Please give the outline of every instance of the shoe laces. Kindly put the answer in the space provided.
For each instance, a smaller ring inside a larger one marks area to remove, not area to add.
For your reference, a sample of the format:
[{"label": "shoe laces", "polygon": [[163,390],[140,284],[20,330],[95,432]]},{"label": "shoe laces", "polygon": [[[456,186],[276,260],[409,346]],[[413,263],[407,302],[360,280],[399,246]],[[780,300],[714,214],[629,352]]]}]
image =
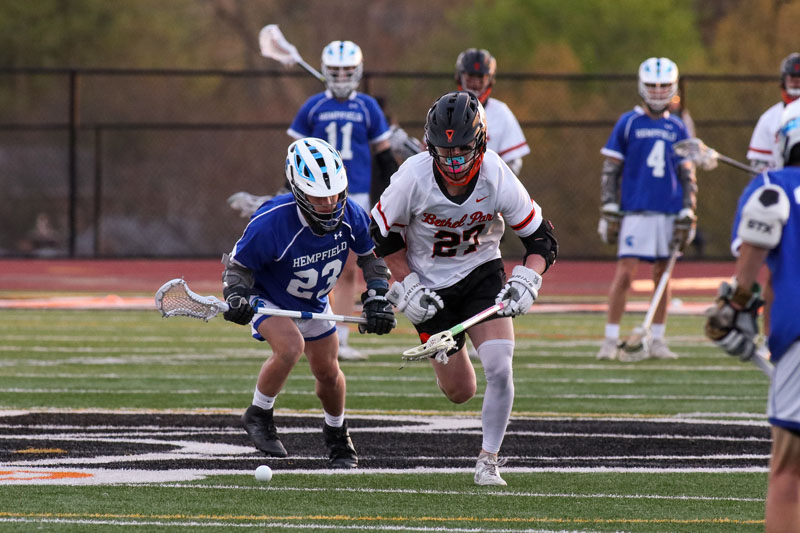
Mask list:
[{"label": "shoe laces", "polygon": [[484,458],[480,459],[482,466],[482,470],[490,472],[493,475],[499,476],[498,468],[504,466],[507,462],[507,458],[500,458],[491,456],[487,456]]}]

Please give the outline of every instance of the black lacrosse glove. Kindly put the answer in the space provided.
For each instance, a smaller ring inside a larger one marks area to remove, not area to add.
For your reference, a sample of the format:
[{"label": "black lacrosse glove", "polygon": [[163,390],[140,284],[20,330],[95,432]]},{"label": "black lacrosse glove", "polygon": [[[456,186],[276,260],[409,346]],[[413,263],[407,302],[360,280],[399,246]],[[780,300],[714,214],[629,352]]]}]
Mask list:
[{"label": "black lacrosse glove", "polygon": [[255,309],[250,304],[247,297],[247,290],[233,288],[226,295],[226,302],[230,308],[223,315],[224,319],[241,325],[248,325],[251,321],[255,313]]},{"label": "black lacrosse glove", "polygon": [[374,333],[380,335],[389,333],[396,325],[396,322],[392,306],[386,298],[386,294],[388,291],[388,281],[381,279],[369,280],[367,284],[367,291],[361,294],[361,299],[363,306],[362,316],[367,319],[367,324],[359,324],[359,333]]},{"label": "black lacrosse glove", "polygon": [[705,327],[706,336],[730,355],[739,357],[743,361],[749,360],[756,351],[755,338],[758,332],[757,318],[759,309],[764,303],[760,297],[761,291],[760,286],[756,283],[748,290],[738,286],[735,279],[732,284],[725,282],[721,283],[715,305],[706,311],[707,321]]}]

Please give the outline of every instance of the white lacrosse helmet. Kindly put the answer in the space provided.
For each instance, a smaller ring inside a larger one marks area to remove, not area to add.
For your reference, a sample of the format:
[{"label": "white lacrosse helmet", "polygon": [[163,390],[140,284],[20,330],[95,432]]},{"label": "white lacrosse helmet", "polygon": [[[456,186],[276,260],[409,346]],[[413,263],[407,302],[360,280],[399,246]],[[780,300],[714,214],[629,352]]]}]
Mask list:
[{"label": "white lacrosse helmet", "polygon": [[785,106],[781,116],[780,126],[777,135],[777,140],[775,158],[777,164],[777,168],[781,168],[789,161],[792,150],[796,145],[800,144],[800,98]]},{"label": "white lacrosse helmet", "polygon": [[328,89],[333,93],[336,98],[347,98],[357,87],[362,77],[363,69],[363,56],[360,47],[351,41],[341,41],[337,40],[331,42],[323,49],[321,66],[323,75],[325,76]]},{"label": "white lacrosse helmet", "polygon": [[[337,230],[343,220],[347,196],[347,188],[348,182],[345,168],[339,152],[324,140],[316,138],[303,138],[294,142],[289,146],[287,155],[285,173],[298,206],[315,234],[324,234]],[[330,199],[336,197],[326,202],[322,199]]]},{"label": "white lacrosse helmet", "polygon": [[651,110],[657,113],[664,111],[673,97],[678,91],[678,67],[674,62],[667,58],[650,57],[640,65],[638,75],[638,91],[643,100]]}]

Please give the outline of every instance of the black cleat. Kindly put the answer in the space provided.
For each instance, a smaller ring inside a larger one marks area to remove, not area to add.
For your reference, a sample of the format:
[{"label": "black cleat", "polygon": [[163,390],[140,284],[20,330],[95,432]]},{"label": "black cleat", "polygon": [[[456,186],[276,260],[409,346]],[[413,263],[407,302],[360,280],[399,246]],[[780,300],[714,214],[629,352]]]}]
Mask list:
[{"label": "black cleat", "polygon": [[345,469],[350,468],[356,468],[358,464],[358,458],[348,431],[346,421],[341,428],[334,428],[324,423],[323,432],[325,439],[325,443],[329,450],[329,467]]},{"label": "black cleat", "polygon": [[265,410],[255,405],[251,405],[241,418],[241,422],[256,448],[269,456],[283,458],[288,456],[287,452],[279,438],[277,432],[273,419],[273,409]]}]

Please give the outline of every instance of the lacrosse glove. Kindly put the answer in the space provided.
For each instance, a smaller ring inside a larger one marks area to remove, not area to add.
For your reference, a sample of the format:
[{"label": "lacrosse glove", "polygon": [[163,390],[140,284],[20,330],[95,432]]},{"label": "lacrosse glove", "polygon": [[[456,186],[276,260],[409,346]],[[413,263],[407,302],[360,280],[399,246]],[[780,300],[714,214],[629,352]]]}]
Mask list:
[{"label": "lacrosse glove", "polygon": [[367,289],[361,296],[362,306],[362,316],[367,319],[367,324],[359,324],[358,328],[360,333],[374,333],[380,335],[389,333],[396,325],[393,309],[386,297],[388,290],[388,282],[383,279],[368,280]]},{"label": "lacrosse glove", "polygon": [[673,245],[682,251],[694,240],[696,232],[696,224],[697,218],[692,209],[687,207],[681,210],[676,217],[673,228]]},{"label": "lacrosse glove", "polygon": [[435,291],[422,286],[416,273],[409,273],[402,282],[394,282],[386,296],[387,300],[397,307],[399,311],[403,312],[412,323],[417,325],[430,319],[445,306],[441,298]]},{"label": "lacrosse glove", "polygon": [[241,325],[248,325],[251,321],[255,313],[255,309],[249,303],[246,290],[233,288],[226,295],[226,302],[230,308],[223,315],[224,319]]},{"label": "lacrosse glove", "polygon": [[599,221],[597,230],[602,242],[608,244],[617,244],[620,227],[623,214],[619,209],[619,205],[615,203],[606,203],[601,206],[601,216]]},{"label": "lacrosse glove", "polygon": [[542,284],[542,277],[533,270],[521,265],[516,265],[512,271],[512,274],[503,288],[496,297],[495,303],[499,303],[503,302],[506,307],[497,313],[501,316],[518,316],[527,312],[538,296],[538,292]]},{"label": "lacrosse glove", "polygon": [[[755,282],[749,291],[739,286],[734,277],[732,283],[722,282],[719,289],[715,305],[706,311],[707,321],[705,325],[706,336],[730,355],[737,356],[744,361],[749,360],[756,351],[755,339],[758,332],[757,320],[758,310],[764,302],[760,297],[761,293],[760,286]],[[731,304],[736,304],[737,308]]]}]

